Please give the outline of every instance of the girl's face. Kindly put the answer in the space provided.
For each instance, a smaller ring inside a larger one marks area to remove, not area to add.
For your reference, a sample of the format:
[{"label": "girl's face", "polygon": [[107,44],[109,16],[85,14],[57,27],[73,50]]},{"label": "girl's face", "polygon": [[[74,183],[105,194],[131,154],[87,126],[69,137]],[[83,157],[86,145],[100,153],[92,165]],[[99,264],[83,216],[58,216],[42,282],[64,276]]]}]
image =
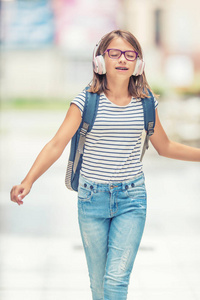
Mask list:
[{"label": "girl's face", "polygon": [[[116,76],[125,78],[129,79],[132,75],[135,68],[136,60],[136,59],[133,61],[127,60],[123,53],[120,58],[114,59],[110,58],[108,54],[108,52],[107,51],[104,55],[106,70],[106,74],[107,78],[112,78],[110,77],[116,78]],[[126,51],[128,50],[135,51],[135,50],[131,44],[125,40],[121,38],[116,38],[112,40],[107,49],[118,49],[122,51]],[[134,52],[133,55],[135,55]]]}]

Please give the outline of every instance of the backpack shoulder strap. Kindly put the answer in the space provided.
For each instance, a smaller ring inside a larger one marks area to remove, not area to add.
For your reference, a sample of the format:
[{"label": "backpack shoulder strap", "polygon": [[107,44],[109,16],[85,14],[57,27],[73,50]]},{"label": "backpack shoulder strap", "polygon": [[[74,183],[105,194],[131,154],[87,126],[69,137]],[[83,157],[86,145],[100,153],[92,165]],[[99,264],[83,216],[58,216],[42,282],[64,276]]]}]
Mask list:
[{"label": "backpack shoulder strap", "polygon": [[82,154],[83,154],[84,144],[85,144],[86,134],[91,131],[92,128],[95,120],[99,102],[99,95],[95,93],[91,93],[87,91],[88,88],[86,88],[86,95],[85,103],[84,108],[81,125],[80,124],[79,130],[80,128],[80,135],[78,143],[74,161],[73,168],[73,172],[75,173],[77,168],[81,153]]},{"label": "backpack shoulder strap", "polygon": [[86,123],[89,124],[88,128],[88,132],[90,132],[93,126],[96,116],[98,108],[99,100],[99,95],[96,93],[91,93],[87,91],[88,89],[88,87],[86,87],[86,97],[84,109],[82,119],[82,123]]},{"label": "backpack shoulder strap", "polygon": [[146,133],[146,135],[143,147],[142,152],[140,159],[141,162],[142,160],[144,155],[147,148],[148,150],[149,146],[149,139],[152,134],[153,136],[155,124],[155,110],[154,97],[150,90],[148,90],[149,96],[151,97],[147,97],[143,99],[142,98],[142,102],[144,114],[144,125]]}]

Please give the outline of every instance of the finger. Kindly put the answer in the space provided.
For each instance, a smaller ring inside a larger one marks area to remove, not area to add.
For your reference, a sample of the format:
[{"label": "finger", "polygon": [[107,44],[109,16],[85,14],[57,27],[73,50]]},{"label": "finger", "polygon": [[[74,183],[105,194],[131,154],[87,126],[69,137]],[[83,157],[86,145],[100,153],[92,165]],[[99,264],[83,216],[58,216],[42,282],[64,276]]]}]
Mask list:
[{"label": "finger", "polygon": [[23,204],[23,202],[19,194],[17,197],[15,196],[11,198],[11,201],[15,202],[19,205]]},{"label": "finger", "polygon": [[17,200],[18,201],[16,201],[18,205],[22,205],[23,203],[21,195],[18,195]]},{"label": "finger", "polygon": [[14,186],[11,191],[11,201],[16,202],[18,202],[20,200],[22,200],[17,197],[23,192],[23,188],[18,186]]},{"label": "finger", "polygon": [[26,188],[25,188],[21,191],[20,192],[18,195],[18,199],[21,200],[28,194],[30,190]]},{"label": "finger", "polygon": [[10,196],[11,201],[16,202],[15,199],[15,194],[16,186],[15,186],[11,189]]},{"label": "finger", "polygon": [[19,205],[23,204],[22,198],[23,199],[26,195],[27,197],[27,193],[28,194],[30,190],[26,188],[22,189],[24,190],[20,190],[20,192],[17,196],[17,202]]}]

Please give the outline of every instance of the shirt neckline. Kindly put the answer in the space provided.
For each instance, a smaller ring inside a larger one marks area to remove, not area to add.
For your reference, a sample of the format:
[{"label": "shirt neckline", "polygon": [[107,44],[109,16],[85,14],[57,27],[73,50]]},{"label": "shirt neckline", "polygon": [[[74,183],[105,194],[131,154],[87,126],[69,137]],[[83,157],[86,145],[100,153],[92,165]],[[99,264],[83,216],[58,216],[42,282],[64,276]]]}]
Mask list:
[{"label": "shirt neckline", "polygon": [[133,99],[136,99],[133,97],[132,96],[130,102],[126,105],[118,105],[114,103],[110,100],[109,100],[105,94],[106,93],[102,93],[102,94],[109,103],[116,107],[121,108],[125,108],[131,105]]}]

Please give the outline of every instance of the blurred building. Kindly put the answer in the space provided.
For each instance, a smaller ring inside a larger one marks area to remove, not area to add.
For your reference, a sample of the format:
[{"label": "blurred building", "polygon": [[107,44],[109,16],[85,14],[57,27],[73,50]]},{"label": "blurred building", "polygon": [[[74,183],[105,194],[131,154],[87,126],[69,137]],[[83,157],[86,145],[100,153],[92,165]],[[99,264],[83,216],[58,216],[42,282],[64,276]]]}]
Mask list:
[{"label": "blurred building", "polygon": [[93,48],[101,36],[119,26],[119,22],[121,9],[121,1],[115,0],[106,1],[90,0],[15,0],[8,1],[4,0],[1,6],[1,43],[2,47],[1,64],[1,95],[3,99],[7,99],[15,97],[21,97],[32,98],[36,97],[49,98],[64,98],[82,88],[91,80],[92,74],[92,65],[91,61]]},{"label": "blurred building", "polygon": [[137,36],[143,47],[148,62],[147,69],[152,81],[158,81],[162,78],[163,81],[167,80],[170,85],[177,87],[186,87],[192,84],[195,78],[195,76],[200,74],[200,39],[197,37],[200,36],[200,25],[199,18],[200,2],[197,0],[186,1],[180,0],[162,0],[164,1],[154,0],[151,1],[147,0],[125,0],[125,27]]},{"label": "blurred building", "polygon": [[151,84],[166,87],[170,85],[183,88],[191,85],[200,71],[200,61],[199,57],[200,51],[200,25],[198,13],[200,9],[200,2],[196,0],[187,1],[175,0],[165,0],[161,1],[155,0],[65,0],[2,0],[1,5],[1,67],[0,71],[1,81],[1,98],[5,100],[18,97],[35,98],[52,98],[65,99],[78,92],[92,79],[92,66],[91,62],[94,46],[105,33],[117,28],[123,28],[129,30],[138,38],[142,45],[146,62],[146,71]]}]

